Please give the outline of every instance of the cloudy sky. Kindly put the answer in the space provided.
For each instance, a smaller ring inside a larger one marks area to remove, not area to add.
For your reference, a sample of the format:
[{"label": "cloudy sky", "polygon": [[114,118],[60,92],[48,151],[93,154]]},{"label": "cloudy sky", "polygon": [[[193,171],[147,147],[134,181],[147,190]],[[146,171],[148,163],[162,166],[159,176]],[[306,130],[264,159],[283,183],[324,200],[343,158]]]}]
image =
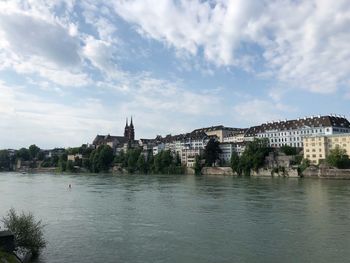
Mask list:
[{"label": "cloudy sky", "polygon": [[35,143],[42,148],[61,146],[77,146],[92,140],[96,134],[122,135],[126,117],[133,114],[137,138],[152,138],[159,134],[186,132],[201,127],[221,124],[236,127],[246,127],[266,121],[310,115],[335,113],[350,116],[350,2],[346,0],[269,0],[208,0],[137,0],[85,1],[65,0],[0,0],[0,148],[17,148]]}]

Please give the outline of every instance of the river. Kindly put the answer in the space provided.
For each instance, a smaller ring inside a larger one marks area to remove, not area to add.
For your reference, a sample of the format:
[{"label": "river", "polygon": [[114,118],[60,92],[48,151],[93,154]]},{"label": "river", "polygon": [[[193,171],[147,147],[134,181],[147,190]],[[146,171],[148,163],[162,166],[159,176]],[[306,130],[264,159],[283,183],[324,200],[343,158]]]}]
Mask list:
[{"label": "river", "polygon": [[4,216],[11,207],[19,211],[30,211],[46,224],[45,233],[48,245],[36,262],[153,262],[231,262],[349,262],[350,256],[350,181],[334,180],[267,178],[207,177],[185,176],[150,176],[76,175],[32,174],[0,173],[0,217]]}]

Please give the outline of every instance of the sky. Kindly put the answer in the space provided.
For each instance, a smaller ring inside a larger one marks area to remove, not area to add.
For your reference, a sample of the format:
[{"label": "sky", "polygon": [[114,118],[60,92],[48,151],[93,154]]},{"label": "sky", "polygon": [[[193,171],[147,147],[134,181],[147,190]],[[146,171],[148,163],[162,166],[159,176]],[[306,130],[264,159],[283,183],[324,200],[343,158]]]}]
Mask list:
[{"label": "sky", "polygon": [[320,114],[337,114],[350,116],[350,0],[258,0],[191,0],[106,0],[102,1],[90,0],[79,1],[71,0],[1,0],[0,5],[0,148],[20,148],[35,144],[42,148],[78,146],[84,143],[91,143],[96,134],[122,135],[127,117],[133,116],[136,138],[153,138],[157,135],[175,134],[189,132],[197,128],[223,124],[230,127],[248,127],[268,121],[289,119]]}]

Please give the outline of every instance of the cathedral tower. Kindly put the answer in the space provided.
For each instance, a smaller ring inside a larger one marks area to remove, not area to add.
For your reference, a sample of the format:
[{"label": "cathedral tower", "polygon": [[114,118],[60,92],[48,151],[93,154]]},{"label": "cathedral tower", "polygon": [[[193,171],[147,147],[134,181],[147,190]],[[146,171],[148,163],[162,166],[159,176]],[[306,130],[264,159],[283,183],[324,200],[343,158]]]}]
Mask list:
[{"label": "cathedral tower", "polygon": [[130,141],[134,141],[135,139],[135,132],[133,123],[132,116],[131,117],[131,122],[129,128],[129,135],[128,137]]},{"label": "cathedral tower", "polygon": [[129,137],[129,131],[128,120],[126,117],[126,125],[124,131],[124,137],[127,138]]}]

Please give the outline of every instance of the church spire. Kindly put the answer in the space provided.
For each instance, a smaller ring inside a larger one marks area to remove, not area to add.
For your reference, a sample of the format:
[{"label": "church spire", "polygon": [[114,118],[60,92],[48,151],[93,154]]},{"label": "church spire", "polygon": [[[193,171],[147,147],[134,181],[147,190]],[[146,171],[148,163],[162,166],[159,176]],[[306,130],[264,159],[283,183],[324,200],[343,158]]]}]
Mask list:
[{"label": "church spire", "polygon": [[133,127],[133,123],[132,116],[131,117],[130,127]]},{"label": "church spire", "polygon": [[126,125],[124,131],[124,137],[127,138],[129,137],[129,131],[128,118],[126,118]]}]

